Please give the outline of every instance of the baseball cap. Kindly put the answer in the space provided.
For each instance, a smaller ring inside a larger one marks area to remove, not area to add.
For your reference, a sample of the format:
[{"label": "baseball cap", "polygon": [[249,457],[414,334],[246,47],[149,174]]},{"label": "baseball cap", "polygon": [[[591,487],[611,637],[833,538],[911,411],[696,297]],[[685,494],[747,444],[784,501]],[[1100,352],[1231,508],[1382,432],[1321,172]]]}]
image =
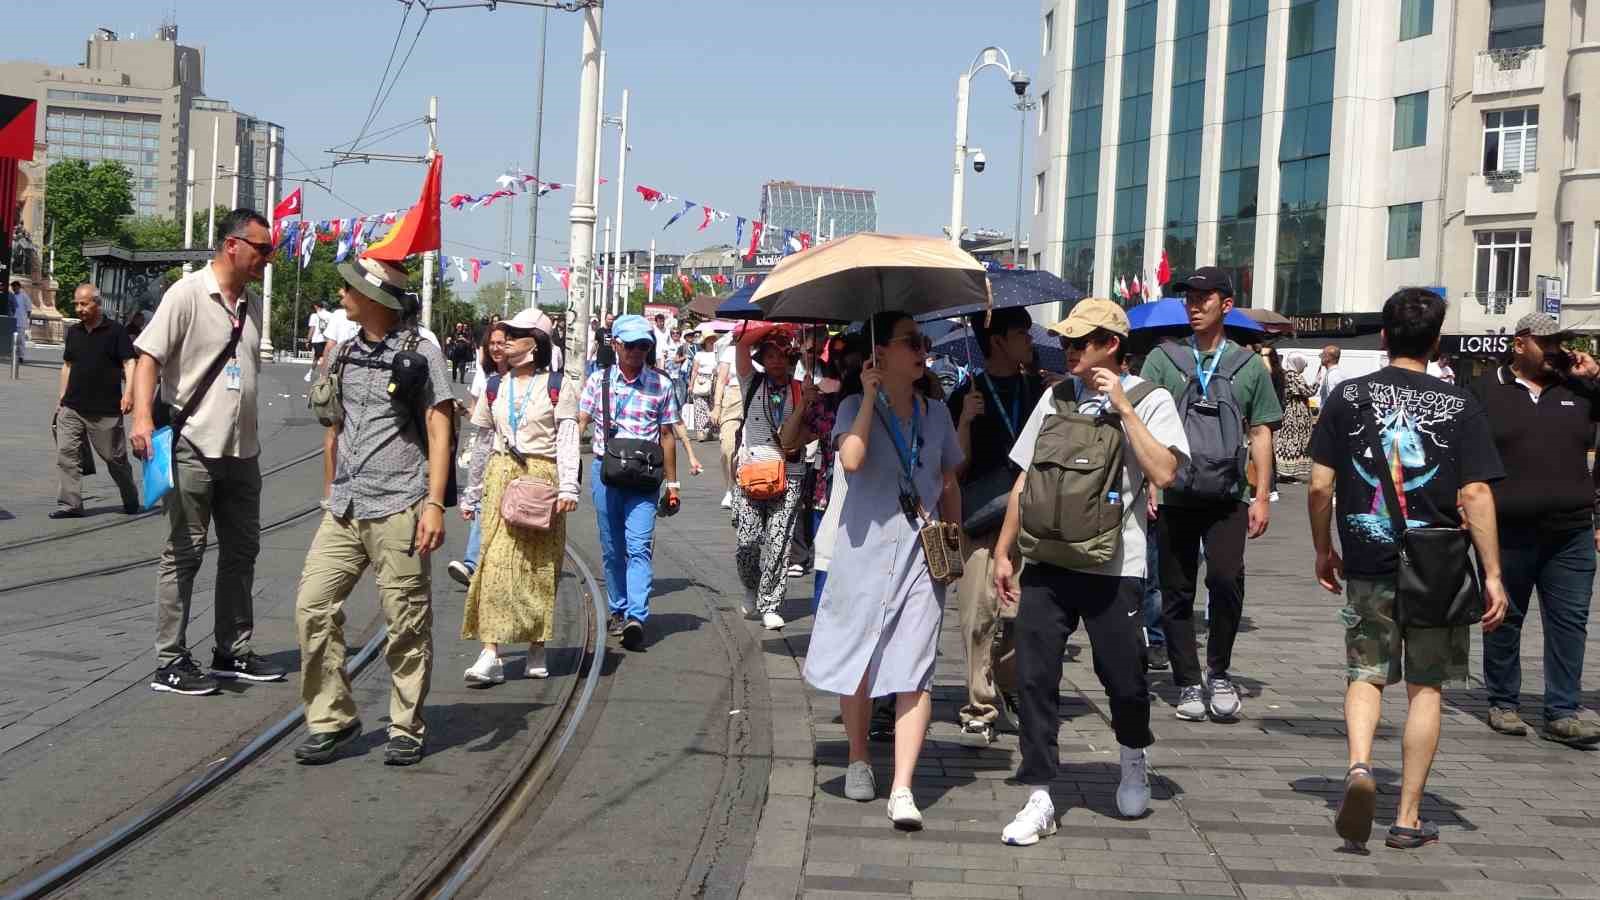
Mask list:
[{"label": "baseball cap", "polygon": [[647,341],[654,345],[654,336],[650,326],[645,318],[636,314],[629,314],[618,317],[613,323],[611,329],[611,337],[621,343],[626,344],[641,341]]},{"label": "baseball cap", "polygon": [[1538,337],[1554,336],[1568,333],[1568,330],[1562,329],[1555,318],[1545,313],[1533,312],[1525,315],[1518,320],[1513,335],[1520,336],[1528,335]]},{"label": "baseball cap", "polygon": [[1097,330],[1106,330],[1125,338],[1130,334],[1130,325],[1126,313],[1118,304],[1108,298],[1083,298],[1075,304],[1066,319],[1049,327],[1049,331],[1070,338],[1081,338]]},{"label": "baseball cap", "polygon": [[553,324],[549,317],[540,311],[532,309],[525,309],[503,323],[506,328],[518,331],[526,331],[536,329],[547,335],[551,335],[554,329]]},{"label": "baseball cap", "polygon": [[1197,269],[1187,277],[1175,280],[1169,286],[1173,291],[1184,292],[1191,290],[1204,292],[1216,291],[1227,297],[1232,297],[1235,293],[1229,276],[1221,268],[1206,266]]}]

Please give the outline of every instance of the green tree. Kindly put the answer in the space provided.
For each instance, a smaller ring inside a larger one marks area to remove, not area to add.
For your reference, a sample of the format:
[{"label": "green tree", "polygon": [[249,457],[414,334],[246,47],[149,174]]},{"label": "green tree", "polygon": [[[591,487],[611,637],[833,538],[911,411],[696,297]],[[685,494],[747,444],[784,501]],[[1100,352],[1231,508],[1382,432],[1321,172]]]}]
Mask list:
[{"label": "green tree", "polygon": [[[61,285],[75,285],[88,280],[89,270],[80,248],[86,240],[113,239],[119,235],[123,218],[133,213],[132,173],[118,161],[102,161],[91,167],[83,160],[67,159],[50,166],[46,174],[45,203],[52,222],[51,241],[55,278]],[[58,307],[66,315],[73,315],[70,289],[58,292]]]}]

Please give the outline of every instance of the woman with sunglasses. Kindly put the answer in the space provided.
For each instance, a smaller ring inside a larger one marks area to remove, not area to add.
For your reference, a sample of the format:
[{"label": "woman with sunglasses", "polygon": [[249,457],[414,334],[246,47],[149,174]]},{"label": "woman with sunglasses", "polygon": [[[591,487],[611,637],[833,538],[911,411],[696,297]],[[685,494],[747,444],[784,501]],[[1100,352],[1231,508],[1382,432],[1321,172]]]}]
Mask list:
[{"label": "woman with sunglasses", "polygon": [[[553,611],[565,540],[565,515],[577,507],[579,452],[576,391],[566,390],[554,404],[548,388],[553,347],[549,334],[554,329],[547,315],[528,309],[505,323],[505,360],[509,370],[487,388],[475,406],[472,422],[491,435],[493,452],[471,490],[481,494],[482,561],[473,576],[467,593],[461,637],[480,640],[484,645],[476,662],[463,674],[467,684],[488,685],[504,682],[500,644],[528,642],[529,650],[524,672],[527,678],[548,678],[545,647],[553,632]],[[555,487],[559,493],[550,527],[542,529],[512,526],[500,516],[501,499],[510,482],[523,477]],[[480,440],[475,451],[474,472],[479,471],[485,443]]]},{"label": "woman with sunglasses", "polygon": [[[468,586],[477,567],[481,546],[481,520],[475,515],[481,501],[483,466],[487,462],[493,435],[488,429],[477,429],[473,443],[483,442],[485,448],[480,455],[472,445],[465,448],[466,462],[458,464],[469,469],[468,484],[462,494],[460,509],[462,518],[471,521],[464,559],[452,560],[446,567],[451,578],[463,586]],[[504,358],[505,334],[503,325],[495,324],[490,329],[478,356],[478,363],[465,405],[466,415],[470,418],[479,397],[483,396],[489,377],[506,372]],[[471,469],[476,460],[479,469]]]},{"label": "woman with sunglasses", "polygon": [[867,332],[874,336],[874,362],[867,362],[861,377],[863,392],[841,402],[832,435],[847,486],[830,571],[852,573],[850,578],[832,577],[827,581],[816,618],[804,675],[811,685],[841,696],[841,710],[849,743],[849,762],[845,777],[845,796],[865,803],[877,797],[867,742],[873,697],[896,696],[894,771],[887,812],[896,827],[919,829],[923,821],[909,787],[931,714],[930,695],[946,589],[932,581],[918,531],[935,512],[945,521],[961,521],[960,494],[955,474],[962,459],[957,433],[945,404],[928,400],[917,388],[926,374],[926,344],[913,319],[901,311],[875,315]]}]

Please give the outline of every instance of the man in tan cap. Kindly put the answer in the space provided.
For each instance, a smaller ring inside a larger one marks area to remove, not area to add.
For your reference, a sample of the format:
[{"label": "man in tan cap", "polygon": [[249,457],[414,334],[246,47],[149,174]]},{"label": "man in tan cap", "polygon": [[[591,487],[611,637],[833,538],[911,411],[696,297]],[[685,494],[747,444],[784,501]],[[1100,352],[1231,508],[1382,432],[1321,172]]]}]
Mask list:
[{"label": "man in tan cap", "polygon": [[428,690],[432,664],[431,552],[442,545],[450,468],[453,396],[448,368],[438,345],[424,339],[414,321],[420,302],[408,291],[405,271],[392,263],[362,259],[338,267],[347,284],[340,288],[341,304],[360,332],[326,354],[334,359],[327,375],[339,392],[328,395],[329,382],[319,381],[312,391],[313,409],[330,424],[325,437],[325,515],[308,551],[296,602],[295,618],[301,653],[302,694],[310,736],[294,753],[303,764],[328,763],[341,747],[360,736],[361,726],[345,669],[342,605],[367,567],[373,567],[388,630],[385,655],[392,677],[386,765],[410,765],[422,759],[425,725],[420,711]]},{"label": "man in tan cap", "polygon": [[[994,553],[995,586],[1003,605],[1018,605],[1015,638],[1019,689],[1021,762],[1016,779],[1031,788],[1029,799],[1001,835],[1006,844],[1026,846],[1055,831],[1055,815],[1048,785],[1057,778],[1060,664],[1067,637],[1082,620],[1090,636],[1097,674],[1108,696],[1113,729],[1121,749],[1121,778],[1115,799],[1122,815],[1135,818],[1147,810],[1150,797],[1145,748],[1153,743],[1144,656],[1142,601],[1146,562],[1145,490],[1169,485],[1188,452],[1187,438],[1169,392],[1134,375],[1119,375],[1130,327],[1124,311],[1111,300],[1091,298],[1079,302],[1066,320],[1052,327],[1067,353],[1070,378],[1047,393],[1036,406],[1012,449],[1011,459],[1020,469]],[[1028,561],[1019,581],[1014,578],[1013,547]],[[1034,467],[1036,459],[1053,463]]]}]

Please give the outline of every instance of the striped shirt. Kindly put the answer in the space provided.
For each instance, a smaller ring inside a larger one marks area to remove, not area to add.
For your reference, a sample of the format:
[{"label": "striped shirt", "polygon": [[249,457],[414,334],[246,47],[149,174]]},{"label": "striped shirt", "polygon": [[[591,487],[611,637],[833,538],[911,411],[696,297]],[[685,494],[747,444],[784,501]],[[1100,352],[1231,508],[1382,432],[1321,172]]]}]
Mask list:
[{"label": "striped shirt", "polygon": [[[783,388],[773,390],[768,379],[757,374],[759,380],[753,390],[753,395],[743,425],[743,446],[746,451],[757,451],[752,458],[773,458],[773,454],[783,454],[778,434],[788,417],[796,413],[799,393],[799,383],[792,380]],[[807,467],[803,454],[799,459],[786,461],[786,476],[791,479],[802,477]]]},{"label": "striped shirt", "polygon": [[[606,418],[619,437],[656,441],[660,441],[660,430],[679,421],[670,381],[659,372],[647,366],[642,368],[639,376],[629,382],[617,366],[589,374],[580,398],[579,411],[593,419],[592,450],[597,455],[604,453]],[[611,377],[609,417],[603,407],[603,381],[605,377]]]}]

